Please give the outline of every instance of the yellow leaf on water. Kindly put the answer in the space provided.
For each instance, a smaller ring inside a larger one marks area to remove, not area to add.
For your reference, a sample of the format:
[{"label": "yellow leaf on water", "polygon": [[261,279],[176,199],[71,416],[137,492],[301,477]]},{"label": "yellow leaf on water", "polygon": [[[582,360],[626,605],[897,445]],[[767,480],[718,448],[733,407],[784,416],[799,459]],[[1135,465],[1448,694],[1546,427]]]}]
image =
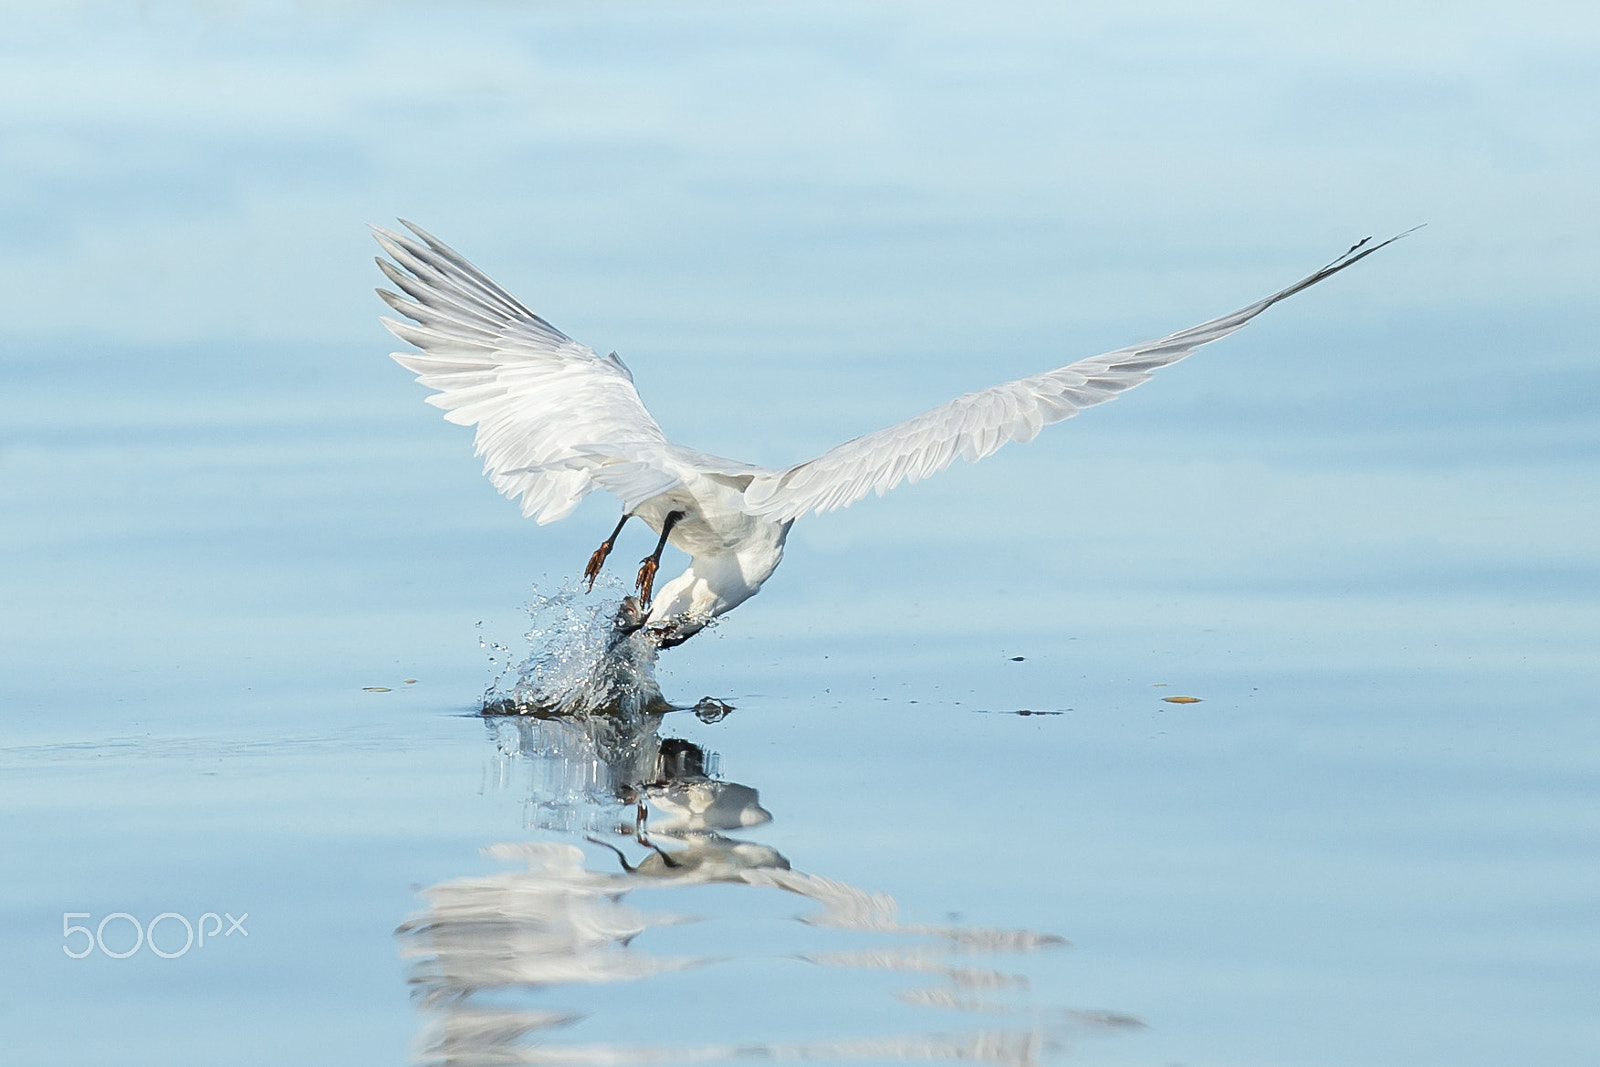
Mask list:
[{"label": "yellow leaf on water", "polygon": [[1197,698],[1189,696],[1173,696],[1160,698],[1165,702],[1177,704],[1191,704],[1201,702],[1201,698]]}]

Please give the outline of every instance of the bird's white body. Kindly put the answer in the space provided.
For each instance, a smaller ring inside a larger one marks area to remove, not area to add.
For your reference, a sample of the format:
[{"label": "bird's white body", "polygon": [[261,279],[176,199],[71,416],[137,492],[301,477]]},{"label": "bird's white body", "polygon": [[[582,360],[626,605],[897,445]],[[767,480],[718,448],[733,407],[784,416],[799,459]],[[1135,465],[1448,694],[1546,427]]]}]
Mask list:
[{"label": "bird's white body", "polygon": [[793,520],[777,522],[747,513],[740,506],[743,494],[722,476],[711,476],[692,469],[683,471],[681,484],[642,502],[631,512],[659,534],[672,511],[685,515],[673,525],[668,542],[691,556],[690,567],[655,592],[645,624],[653,629],[672,626],[677,636],[687,636],[686,627],[721,615],[755,595],[781,562],[784,543]]},{"label": "bird's white body", "polygon": [[[476,426],[476,448],[494,485],[541,524],[564,518],[592,490],[603,487],[621,500],[625,516],[637,517],[691,557],[690,567],[649,599],[650,582],[640,575],[649,611],[642,622],[662,645],[680,642],[755,594],[778,566],[790,525],[803,514],[843,508],[871,491],[881,495],[904,481],[918,481],[947,467],[958,456],[975,462],[1012,440],[1029,441],[1043,428],[1148,380],[1153,372],[1240,328],[1266,308],[1340,271],[1389,243],[1361,242],[1323,269],[1254,304],[1189,329],[969,394],[910,419],[854,439],[806,462],[777,470],[714,456],[671,443],[643,406],[627,368],[614,353],[603,358],[541,319],[449,247],[407,222],[416,239],[379,228],[376,237],[393,262],[378,259],[379,267],[409,298],[379,289],[380,297],[412,322],[382,320],[392,333],[422,350],[392,355],[435,392],[427,401],[446,410],[448,421]],[[591,563],[597,567],[611,547],[609,540]]]}]

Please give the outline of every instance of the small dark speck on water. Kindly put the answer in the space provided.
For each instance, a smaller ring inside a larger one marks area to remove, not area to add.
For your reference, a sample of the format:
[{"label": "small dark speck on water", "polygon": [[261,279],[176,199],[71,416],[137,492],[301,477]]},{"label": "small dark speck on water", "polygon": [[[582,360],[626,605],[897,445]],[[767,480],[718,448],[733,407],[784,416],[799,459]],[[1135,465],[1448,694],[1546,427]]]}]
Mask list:
[{"label": "small dark speck on water", "polygon": [[1026,658],[1022,656],[1014,656],[1010,658],[1012,662],[1023,662]]}]

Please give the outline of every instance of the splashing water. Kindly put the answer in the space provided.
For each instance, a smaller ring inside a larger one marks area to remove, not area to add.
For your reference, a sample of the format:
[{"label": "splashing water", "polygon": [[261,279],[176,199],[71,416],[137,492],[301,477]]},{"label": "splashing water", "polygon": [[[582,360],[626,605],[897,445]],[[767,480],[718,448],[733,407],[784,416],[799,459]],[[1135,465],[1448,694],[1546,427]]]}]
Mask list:
[{"label": "splashing water", "polygon": [[[484,714],[517,714],[547,717],[581,717],[593,715],[619,715],[629,718],[670,709],[653,674],[658,651],[642,631],[623,634],[615,624],[619,612],[627,610],[620,597],[589,597],[570,579],[548,596],[535,589],[528,610],[532,625],[525,635],[530,650],[519,663],[509,646],[479,640],[500,670],[481,699]],[[620,583],[613,581],[607,593],[621,592]]]}]

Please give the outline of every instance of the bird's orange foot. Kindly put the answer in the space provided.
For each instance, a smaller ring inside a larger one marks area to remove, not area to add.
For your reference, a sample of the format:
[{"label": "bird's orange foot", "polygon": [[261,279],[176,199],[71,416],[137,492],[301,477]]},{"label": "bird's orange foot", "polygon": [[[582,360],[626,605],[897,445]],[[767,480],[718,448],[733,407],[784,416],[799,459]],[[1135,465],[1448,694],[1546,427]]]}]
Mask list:
[{"label": "bird's orange foot", "polygon": [[586,566],[583,577],[587,582],[586,592],[592,592],[593,585],[601,570],[613,546],[609,540],[600,545],[591,556]]},{"label": "bird's orange foot", "polygon": [[636,582],[636,589],[639,595],[641,607],[648,607],[651,601],[653,589],[653,583],[659,564],[655,558],[647,557],[642,563]]}]

